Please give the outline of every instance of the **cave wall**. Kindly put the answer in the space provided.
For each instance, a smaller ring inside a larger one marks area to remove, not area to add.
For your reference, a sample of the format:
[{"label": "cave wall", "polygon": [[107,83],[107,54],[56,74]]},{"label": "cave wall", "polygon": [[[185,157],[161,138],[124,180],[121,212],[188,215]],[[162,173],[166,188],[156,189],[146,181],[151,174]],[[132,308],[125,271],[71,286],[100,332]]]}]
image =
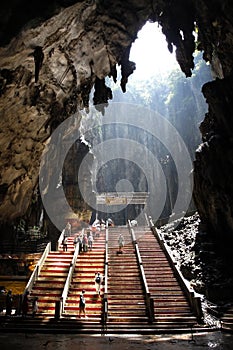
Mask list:
[{"label": "cave wall", "polygon": [[105,84],[105,76],[111,76],[116,81],[116,63],[121,66],[121,88],[125,92],[128,77],[135,70],[135,64],[129,61],[130,46],[137,36],[137,32],[147,20],[158,22],[166,36],[169,51],[176,50],[176,56],[182,70],[186,76],[191,76],[194,65],[192,55],[195,49],[195,38],[192,31],[197,31],[197,48],[203,51],[203,58],[211,63],[216,80],[205,85],[203,91],[209,105],[209,111],[201,126],[203,142],[196,155],[194,176],[195,180],[195,201],[202,220],[217,234],[228,232],[229,236],[233,235],[232,218],[232,186],[230,182],[232,167],[232,112],[233,6],[229,0],[171,0],[130,0],[126,2],[118,0],[75,1],[57,0],[48,6],[39,5],[37,1],[20,1],[1,1],[0,26],[1,30],[0,43],[0,146],[1,157],[0,164],[0,221],[10,221],[24,215],[30,207],[34,192],[37,186],[40,161],[45,145],[54,129],[64,120],[82,108],[88,108],[90,91],[94,87],[94,103],[108,102],[112,95],[111,91]]},{"label": "cave wall", "polygon": [[[194,193],[200,216],[205,227],[205,229],[213,234],[218,241],[224,237],[229,239],[229,241],[233,241],[233,188],[232,184],[233,166],[232,158],[233,152],[233,139],[232,137],[233,123],[232,117],[233,109],[232,103],[233,99],[233,76],[231,75],[222,80],[218,79],[210,83],[205,84],[203,88],[203,93],[209,105],[209,110],[205,118],[200,127],[202,134],[203,142],[199,147],[196,153],[196,159],[194,163]],[[227,243],[223,242],[227,248]]]},{"label": "cave wall", "polygon": [[215,80],[204,85],[202,91],[209,107],[204,119],[200,126],[203,142],[199,147],[196,153],[196,159],[194,163],[194,197],[203,226],[220,244],[224,250],[231,247],[225,240],[226,238],[231,244],[233,241],[233,202],[232,198],[233,190],[232,182],[233,168],[232,162],[233,146],[232,140],[233,132],[233,124],[232,120],[233,112],[233,76],[232,74],[233,62],[232,48],[233,44],[233,21],[232,23],[233,7],[229,1],[215,1],[208,5],[201,1],[199,5],[203,6],[203,11],[200,15],[198,24],[201,30],[199,48],[204,50],[203,57],[211,63],[213,74]]},{"label": "cave wall", "polygon": [[[108,102],[108,89],[105,85],[103,79],[106,75],[116,74],[114,68],[117,61],[121,61],[121,65],[124,71],[122,75],[122,84],[123,88],[132,69],[131,64],[128,60],[130,43],[135,39],[137,32],[148,17],[145,10],[141,12],[140,6],[132,6],[132,11],[127,11],[127,15],[120,6],[116,6],[112,17],[107,14],[108,8],[99,6],[93,1],[83,1],[66,8],[60,9],[58,13],[36,26],[27,25],[9,43],[0,48],[1,69],[0,73],[1,93],[0,108],[1,112],[0,143],[1,147],[0,180],[0,221],[13,220],[25,214],[30,206],[33,192],[38,182],[38,176],[41,157],[45,144],[53,131],[59,124],[80,109],[88,108],[90,91],[95,84],[95,98],[97,102]],[[145,4],[144,9],[149,5]]]}]

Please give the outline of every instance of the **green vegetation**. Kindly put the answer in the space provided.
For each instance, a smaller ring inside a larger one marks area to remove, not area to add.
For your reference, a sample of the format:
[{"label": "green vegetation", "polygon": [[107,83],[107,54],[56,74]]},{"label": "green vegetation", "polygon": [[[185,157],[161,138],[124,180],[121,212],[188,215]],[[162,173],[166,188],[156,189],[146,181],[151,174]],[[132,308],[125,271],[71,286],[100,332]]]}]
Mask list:
[{"label": "green vegetation", "polygon": [[127,92],[123,94],[118,85],[114,85],[109,79],[109,83],[113,91],[114,102],[124,102],[141,104],[156,111],[169,120],[179,132],[186,144],[192,157],[193,157],[196,149],[201,141],[199,126],[200,122],[204,119],[205,114],[207,111],[207,105],[201,91],[203,84],[212,80],[210,66],[206,64],[202,57],[202,53],[198,52],[195,57],[195,67],[191,78],[186,78],[184,74],[178,68],[161,76],[154,76],[147,80],[129,81],[127,88]]}]

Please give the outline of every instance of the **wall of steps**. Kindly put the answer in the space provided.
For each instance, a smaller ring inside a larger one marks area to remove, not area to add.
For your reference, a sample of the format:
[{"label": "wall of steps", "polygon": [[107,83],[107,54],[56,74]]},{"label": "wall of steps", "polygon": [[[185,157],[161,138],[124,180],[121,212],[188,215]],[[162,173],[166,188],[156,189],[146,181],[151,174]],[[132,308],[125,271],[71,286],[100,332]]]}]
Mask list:
[{"label": "wall of steps", "polygon": [[[61,246],[57,252],[50,252],[42,268],[40,276],[33,289],[30,296],[39,296],[39,316],[34,319],[28,318],[22,322],[22,319],[14,318],[7,320],[6,329],[34,329],[38,331],[45,328],[62,332],[83,332],[90,333],[104,331],[115,333],[133,333],[140,334],[144,333],[189,332],[193,330],[208,330],[207,326],[203,328],[196,322],[185,296],[164,253],[155,237],[149,228],[135,227],[134,230],[150,294],[153,298],[155,319],[154,323],[149,323],[146,307],[144,290],[134,246],[128,227],[110,227],[108,237],[108,293],[104,296],[108,297],[108,316],[107,323],[104,328],[102,323],[103,309],[104,283],[102,284],[100,296],[96,293],[94,279],[97,270],[104,276],[105,260],[105,244],[106,236],[104,231],[94,240],[93,249],[79,255],[76,264],[72,281],[62,317],[59,321],[55,319],[55,303],[60,300],[74,251],[73,242],[73,237],[68,238],[68,252],[63,252]],[[87,318],[79,318],[79,295],[84,288],[85,290]],[[118,237],[121,232],[125,239],[125,245],[122,254],[118,254]],[[222,320],[228,329],[232,323],[232,313],[230,309],[228,314],[224,316]],[[47,323],[47,317],[51,318]]]},{"label": "wall of steps", "polygon": [[[99,237],[95,237],[93,243],[93,248],[87,252],[81,252],[77,259],[76,265],[74,271],[72,280],[65,306],[63,316],[73,318],[78,318],[79,314],[79,298],[80,294],[83,289],[85,290],[86,308],[86,322],[92,322],[100,324],[102,319],[102,306],[103,292],[104,286],[102,282],[101,288],[101,292],[99,296],[96,292],[95,285],[95,276],[96,272],[100,272],[102,276],[104,276],[105,262],[105,230],[100,232]],[[82,314],[80,321],[85,322]]]},{"label": "wall of steps", "polygon": [[154,309],[155,319],[154,323],[159,325],[159,327],[190,328],[197,323],[196,319],[190,309],[189,304],[184,294],[164,253],[153,233],[147,228],[143,229],[135,226],[134,230],[143,264],[144,269],[147,282],[151,296],[154,300]]},{"label": "wall of steps", "polygon": [[224,312],[223,316],[221,318],[221,323],[222,329],[225,329],[223,330],[233,332],[233,306],[230,306],[228,310]]},{"label": "wall of steps", "polygon": [[[108,267],[109,265],[108,288],[108,327],[113,327],[114,325],[119,328],[132,325],[148,323],[148,319],[146,311],[144,291],[142,287],[141,278],[134,247],[128,228],[124,227],[109,227],[109,241],[108,239],[109,246],[109,260]],[[118,239],[120,232],[124,236],[125,243],[122,254],[118,254]]]},{"label": "wall of steps", "polygon": [[73,242],[74,236],[68,237],[67,251],[63,251],[63,247],[61,245],[58,249],[58,251],[51,251],[48,255],[44,263],[39,276],[30,294],[30,299],[37,295],[38,299],[38,312],[37,316],[43,316],[54,317],[55,313],[55,303],[60,300],[63,290],[72,258],[73,258],[74,248]]}]

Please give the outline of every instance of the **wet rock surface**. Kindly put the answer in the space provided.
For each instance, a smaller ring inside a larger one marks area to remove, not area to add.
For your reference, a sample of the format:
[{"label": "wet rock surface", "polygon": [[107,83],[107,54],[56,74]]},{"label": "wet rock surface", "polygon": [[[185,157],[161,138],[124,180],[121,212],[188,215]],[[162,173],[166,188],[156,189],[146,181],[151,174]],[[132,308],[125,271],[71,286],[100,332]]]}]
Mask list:
[{"label": "wet rock surface", "polygon": [[233,229],[232,210],[233,205],[232,196],[232,174],[233,170],[231,156],[233,151],[232,134],[232,120],[230,117],[232,114],[232,88],[233,84],[232,75],[222,80],[218,79],[212,82],[205,84],[202,89],[207,102],[211,106],[205,119],[200,126],[203,142],[199,147],[196,153],[196,158],[194,164],[194,197],[202,221],[206,226],[206,230],[219,240],[224,236],[227,241],[226,245],[232,246],[233,241],[232,234]]},{"label": "wet rock surface", "polygon": [[231,258],[228,254],[223,254],[222,249],[219,249],[219,242],[213,239],[213,236],[205,231],[202,224],[198,213],[188,217],[184,217],[181,221],[176,221],[172,224],[162,226],[159,230],[160,230],[167,244],[171,251],[174,258],[177,262],[184,277],[188,280],[195,291],[203,295],[211,302],[218,304],[219,306],[228,304],[233,302],[233,281],[232,270],[230,262]]}]

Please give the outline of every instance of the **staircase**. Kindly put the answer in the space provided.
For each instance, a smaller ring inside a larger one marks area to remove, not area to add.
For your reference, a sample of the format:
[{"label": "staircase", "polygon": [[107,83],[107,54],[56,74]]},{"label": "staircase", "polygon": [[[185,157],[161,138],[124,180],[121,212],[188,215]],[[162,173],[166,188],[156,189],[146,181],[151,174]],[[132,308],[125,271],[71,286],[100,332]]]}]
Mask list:
[{"label": "staircase", "polygon": [[175,329],[180,330],[190,328],[197,324],[196,318],[191,311],[187,300],[163,251],[154,235],[150,230],[136,227],[134,230],[137,240],[147,282],[150,294],[154,301],[154,313],[155,317],[154,326],[163,329]]},{"label": "staircase", "polygon": [[[124,227],[109,228],[109,252],[108,250],[109,258],[108,267],[109,271],[108,278],[108,320],[107,325],[108,331],[120,330],[140,327],[148,323],[148,318],[146,312],[144,292],[142,288],[141,278],[134,247],[128,228]],[[118,254],[118,238],[120,233],[122,233],[125,243],[122,254]]]},{"label": "staircase", "polygon": [[[89,327],[93,326],[100,325],[102,320],[102,308],[103,288],[103,284],[102,282],[100,295],[96,294],[95,283],[95,276],[96,272],[100,272],[102,276],[104,276],[105,248],[105,230],[102,230],[98,238],[97,236],[93,242],[93,249],[86,252],[81,252],[77,259],[76,265],[74,271],[72,280],[65,306],[63,317],[76,319],[78,318],[80,323],[88,324]],[[85,290],[86,308],[86,320],[82,314],[80,319],[79,317],[79,295],[83,289]]]},{"label": "staircase", "polygon": [[60,300],[67,276],[70,265],[73,255],[74,251],[73,240],[74,236],[68,237],[67,251],[63,251],[63,247],[61,245],[57,251],[51,251],[48,255],[43,265],[38,278],[30,294],[30,299],[37,295],[38,299],[38,316],[49,317],[54,317],[55,311],[55,303]]},{"label": "staircase", "polygon": [[233,332],[233,306],[231,306],[228,310],[224,312],[223,316],[221,318],[221,326],[223,330]]},{"label": "staircase", "polygon": [[[105,231],[101,231],[100,236],[95,238],[93,244],[93,249],[79,254],[77,259],[63,313],[60,319],[55,319],[55,303],[60,300],[74,252],[73,237],[68,238],[68,251],[64,253],[61,247],[58,252],[51,252],[45,261],[38,279],[33,287],[31,295],[39,297],[39,313],[35,319],[28,318],[22,322],[21,318],[4,321],[4,329],[18,330],[25,329],[39,332],[44,330],[70,333],[74,332],[94,333],[102,331],[110,333],[126,333],[146,334],[199,331],[203,329],[207,331],[212,329],[198,325],[196,319],[191,311],[185,296],[163,251],[157,239],[149,228],[135,227],[134,230],[150,295],[153,299],[154,315],[154,322],[149,322],[146,304],[146,296],[135,250],[135,244],[132,240],[129,230],[125,227],[109,227],[108,232],[108,273],[106,294],[104,296],[104,284],[102,284],[100,296],[96,293],[94,279],[97,271],[105,275],[105,247],[106,235]],[[79,295],[84,288],[85,292],[87,319],[83,316],[79,318]],[[108,304],[108,316],[104,325],[103,320],[103,297],[107,298]],[[124,237],[125,243],[122,254],[118,254],[118,239],[120,232]],[[232,321],[231,312],[222,320],[227,324],[228,320]]]}]

